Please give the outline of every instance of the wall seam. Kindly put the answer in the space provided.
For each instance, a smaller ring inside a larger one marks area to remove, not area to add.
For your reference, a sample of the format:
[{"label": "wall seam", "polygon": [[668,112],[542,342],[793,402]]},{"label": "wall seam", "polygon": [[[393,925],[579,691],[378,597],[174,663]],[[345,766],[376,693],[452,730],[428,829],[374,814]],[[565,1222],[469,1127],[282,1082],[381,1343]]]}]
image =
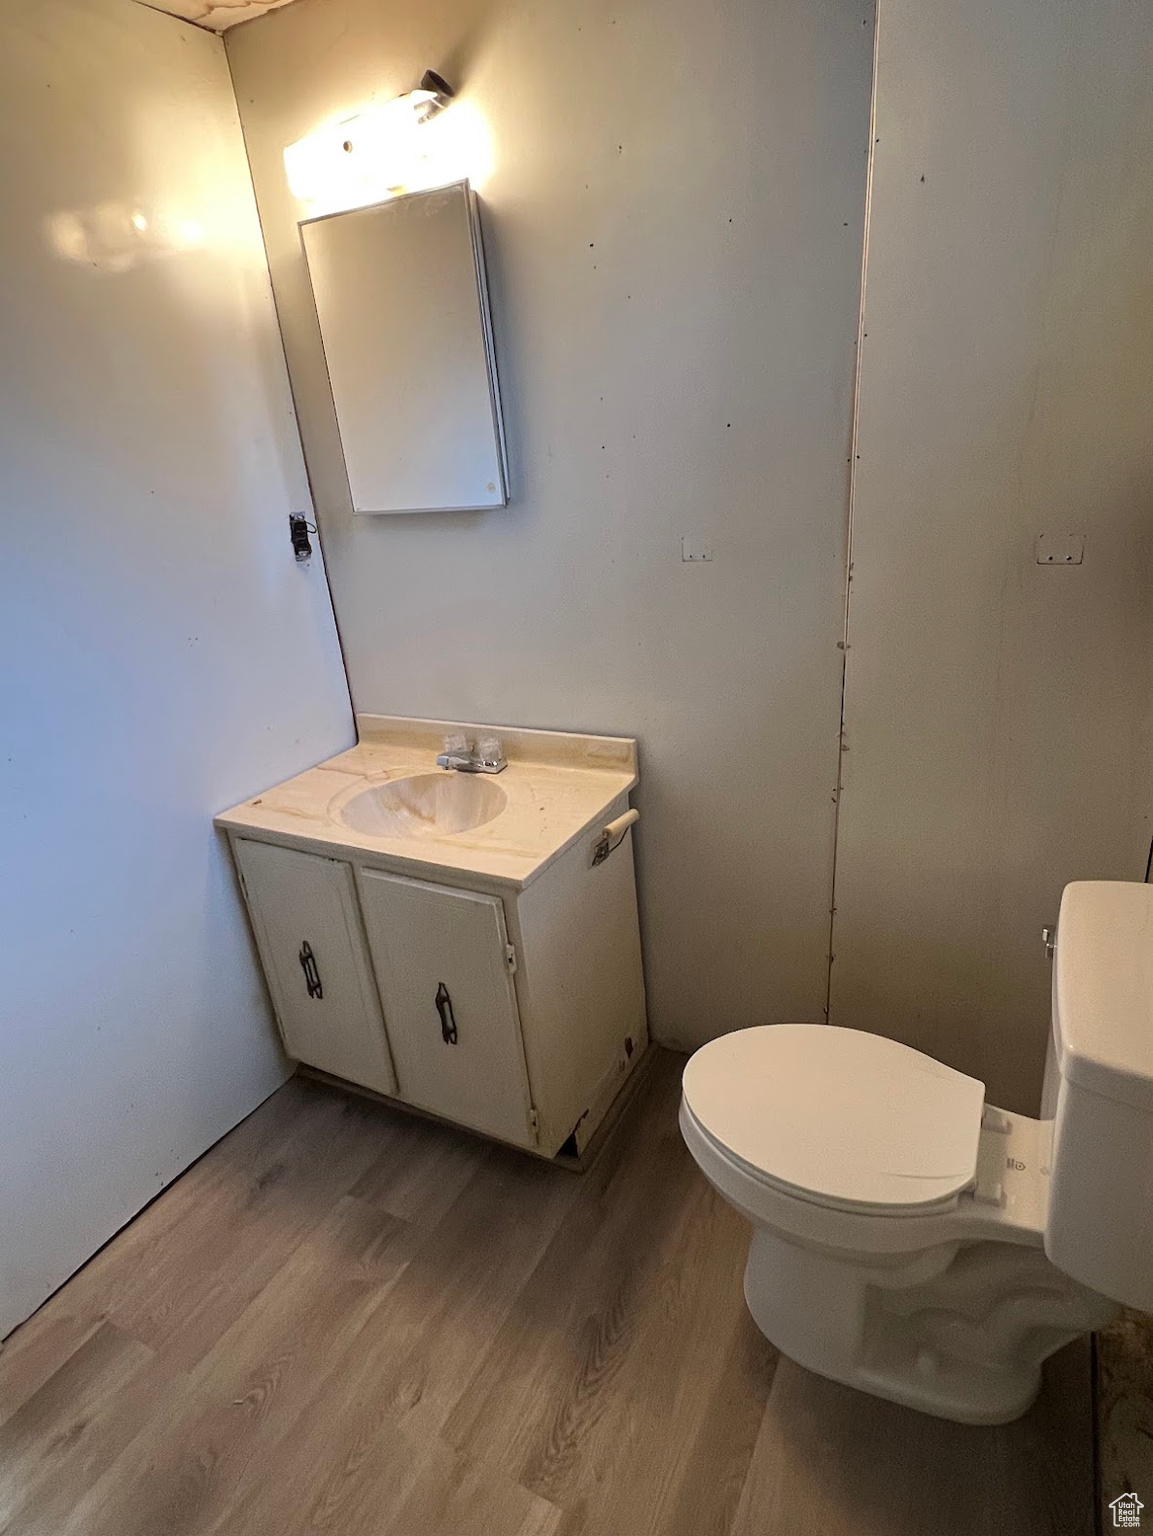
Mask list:
[{"label": "wall seam", "polygon": [[316,538],[345,679],[350,709],[355,727],[356,711],[348,665],[347,652],[341,628],[340,617],[334,598],[328,561],[325,552],[317,496],[300,425],[300,413],[294,381],[288,361],[279,301],[273,280],[264,226],[264,220],[252,165],[252,159],[226,37],[217,33],[223,51],[235,108],[237,124],[241,135],[254,205],[257,215],[268,283],[293,414],[293,419],[310,498]]},{"label": "wall seam", "polygon": [[851,419],[848,490],[845,531],[845,571],[840,648],[842,653],[840,710],[833,826],[833,853],[831,870],[824,1017],[826,1023],[831,1022],[831,1010],[839,865],[844,754],[848,749],[845,739],[853,568],[853,550],[859,456],[860,409],[865,331],[869,245],[876,149],[879,142],[876,130],[882,0],[876,0],[873,13],[874,31],[872,74],[864,210],[860,289]]}]

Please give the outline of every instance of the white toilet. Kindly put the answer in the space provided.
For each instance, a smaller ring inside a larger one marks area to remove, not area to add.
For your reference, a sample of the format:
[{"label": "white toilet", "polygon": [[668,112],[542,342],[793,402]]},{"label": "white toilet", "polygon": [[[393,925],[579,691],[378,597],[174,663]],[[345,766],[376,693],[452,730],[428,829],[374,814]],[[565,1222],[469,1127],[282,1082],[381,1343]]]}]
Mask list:
[{"label": "white toilet", "polygon": [[1153,1311],[1153,886],[1081,881],[1064,889],[1056,940],[1052,1016],[1041,1121],[987,1107],[983,1084],[889,1038],[823,1025],[787,1024],[746,1029],[720,1037],[694,1054],[684,1072],[680,1122],[685,1141],[708,1180],[754,1224],[743,1289],[760,1330],[784,1353],[815,1372],[932,1414],[971,1423],[999,1423],[1020,1416],[1039,1390],[1041,1361],[1070,1339],[1111,1319],[1119,1302]]}]

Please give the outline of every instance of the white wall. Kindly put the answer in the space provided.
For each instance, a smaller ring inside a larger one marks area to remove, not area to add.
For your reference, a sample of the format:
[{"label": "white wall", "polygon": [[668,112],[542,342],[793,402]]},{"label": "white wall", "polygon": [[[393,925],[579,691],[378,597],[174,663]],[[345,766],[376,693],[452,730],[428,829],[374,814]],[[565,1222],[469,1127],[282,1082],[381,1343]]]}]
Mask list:
[{"label": "white wall", "polygon": [[[374,711],[636,734],[642,745],[640,872],[651,1018],[658,1038],[690,1045],[739,1024],[820,1016],[825,999],[851,389],[857,316],[872,45],[870,0],[633,0],[541,0],[301,0],[230,33],[227,41],[356,707]],[[447,72],[492,129],[495,166],[481,192],[515,498],[505,512],[353,519],[296,223],[308,210],[288,194],[282,147],[329,120],[411,88],[428,65]],[[713,564],[681,564],[683,533],[714,540]]]},{"label": "white wall", "polygon": [[[840,829],[832,1020],[900,1037],[986,1079],[994,1102],[1035,1110],[1048,1020],[1048,968],[1039,938],[1070,878],[1141,878],[1150,834],[1153,647],[1153,9],[1134,0],[1044,3],[1034,0],[884,0],[880,15],[875,161],[867,279],[847,695],[846,787]],[[1085,533],[1085,564],[1064,570],[1038,567],[1032,546],[1041,531]]]},{"label": "white wall", "polygon": [[231,874],[211,813],[339,749],[351,739],[350,714],[322,568],[295,568],[284,521],[308,496],[223,47],[214,37],[123,0],[45,0],[22,18],[0,16],[0,271],[0,520],[5,558],[0,616],[0,824],[3,846],[0,886],[0,1335],[8,1331],[161,1187],[272,1090],[285,1074]]}]

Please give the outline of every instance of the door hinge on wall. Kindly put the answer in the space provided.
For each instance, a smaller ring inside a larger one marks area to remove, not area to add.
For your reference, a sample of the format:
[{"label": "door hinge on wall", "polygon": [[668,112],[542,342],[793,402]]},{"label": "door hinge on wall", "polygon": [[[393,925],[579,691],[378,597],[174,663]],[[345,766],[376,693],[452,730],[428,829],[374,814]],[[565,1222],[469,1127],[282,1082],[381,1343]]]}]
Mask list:
[{"label": "door hinge on wall", "polygon": [[515,974],[517,970],[517,959],[515,947],[510,943],[506,943],[505,948],[505,957],[507,967],[510,973]]},{"label": "door hinge on wall", "polygon": [[528,1121],[530,1130],[534,1140],[539,1141],[539,1117],[538,1112],[535,1106],[530,1105],[528,1112]]}]

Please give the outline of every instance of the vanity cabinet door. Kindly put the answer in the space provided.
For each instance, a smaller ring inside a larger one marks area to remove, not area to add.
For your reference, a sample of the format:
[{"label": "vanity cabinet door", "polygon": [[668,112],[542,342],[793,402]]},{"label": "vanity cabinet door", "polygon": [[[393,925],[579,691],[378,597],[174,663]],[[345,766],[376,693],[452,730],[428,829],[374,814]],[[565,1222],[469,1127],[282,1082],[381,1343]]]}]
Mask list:
[{"label": "vanity cabinet door", "polygon": [[495,897],[426,883],[367,869],[357,870],[366,933],[386,1018],[401,1098],[444,1117],[524,1147],[536,1142],[502,902]]},{"label": "vanity cabinet door", "polygon": [[284,1046],[290,1056],[354,1083],[394,1096],[397,1090],[381,1013],[361,928],[353,874],[348,864],[297,850],[238,838],[233,846]]}]

